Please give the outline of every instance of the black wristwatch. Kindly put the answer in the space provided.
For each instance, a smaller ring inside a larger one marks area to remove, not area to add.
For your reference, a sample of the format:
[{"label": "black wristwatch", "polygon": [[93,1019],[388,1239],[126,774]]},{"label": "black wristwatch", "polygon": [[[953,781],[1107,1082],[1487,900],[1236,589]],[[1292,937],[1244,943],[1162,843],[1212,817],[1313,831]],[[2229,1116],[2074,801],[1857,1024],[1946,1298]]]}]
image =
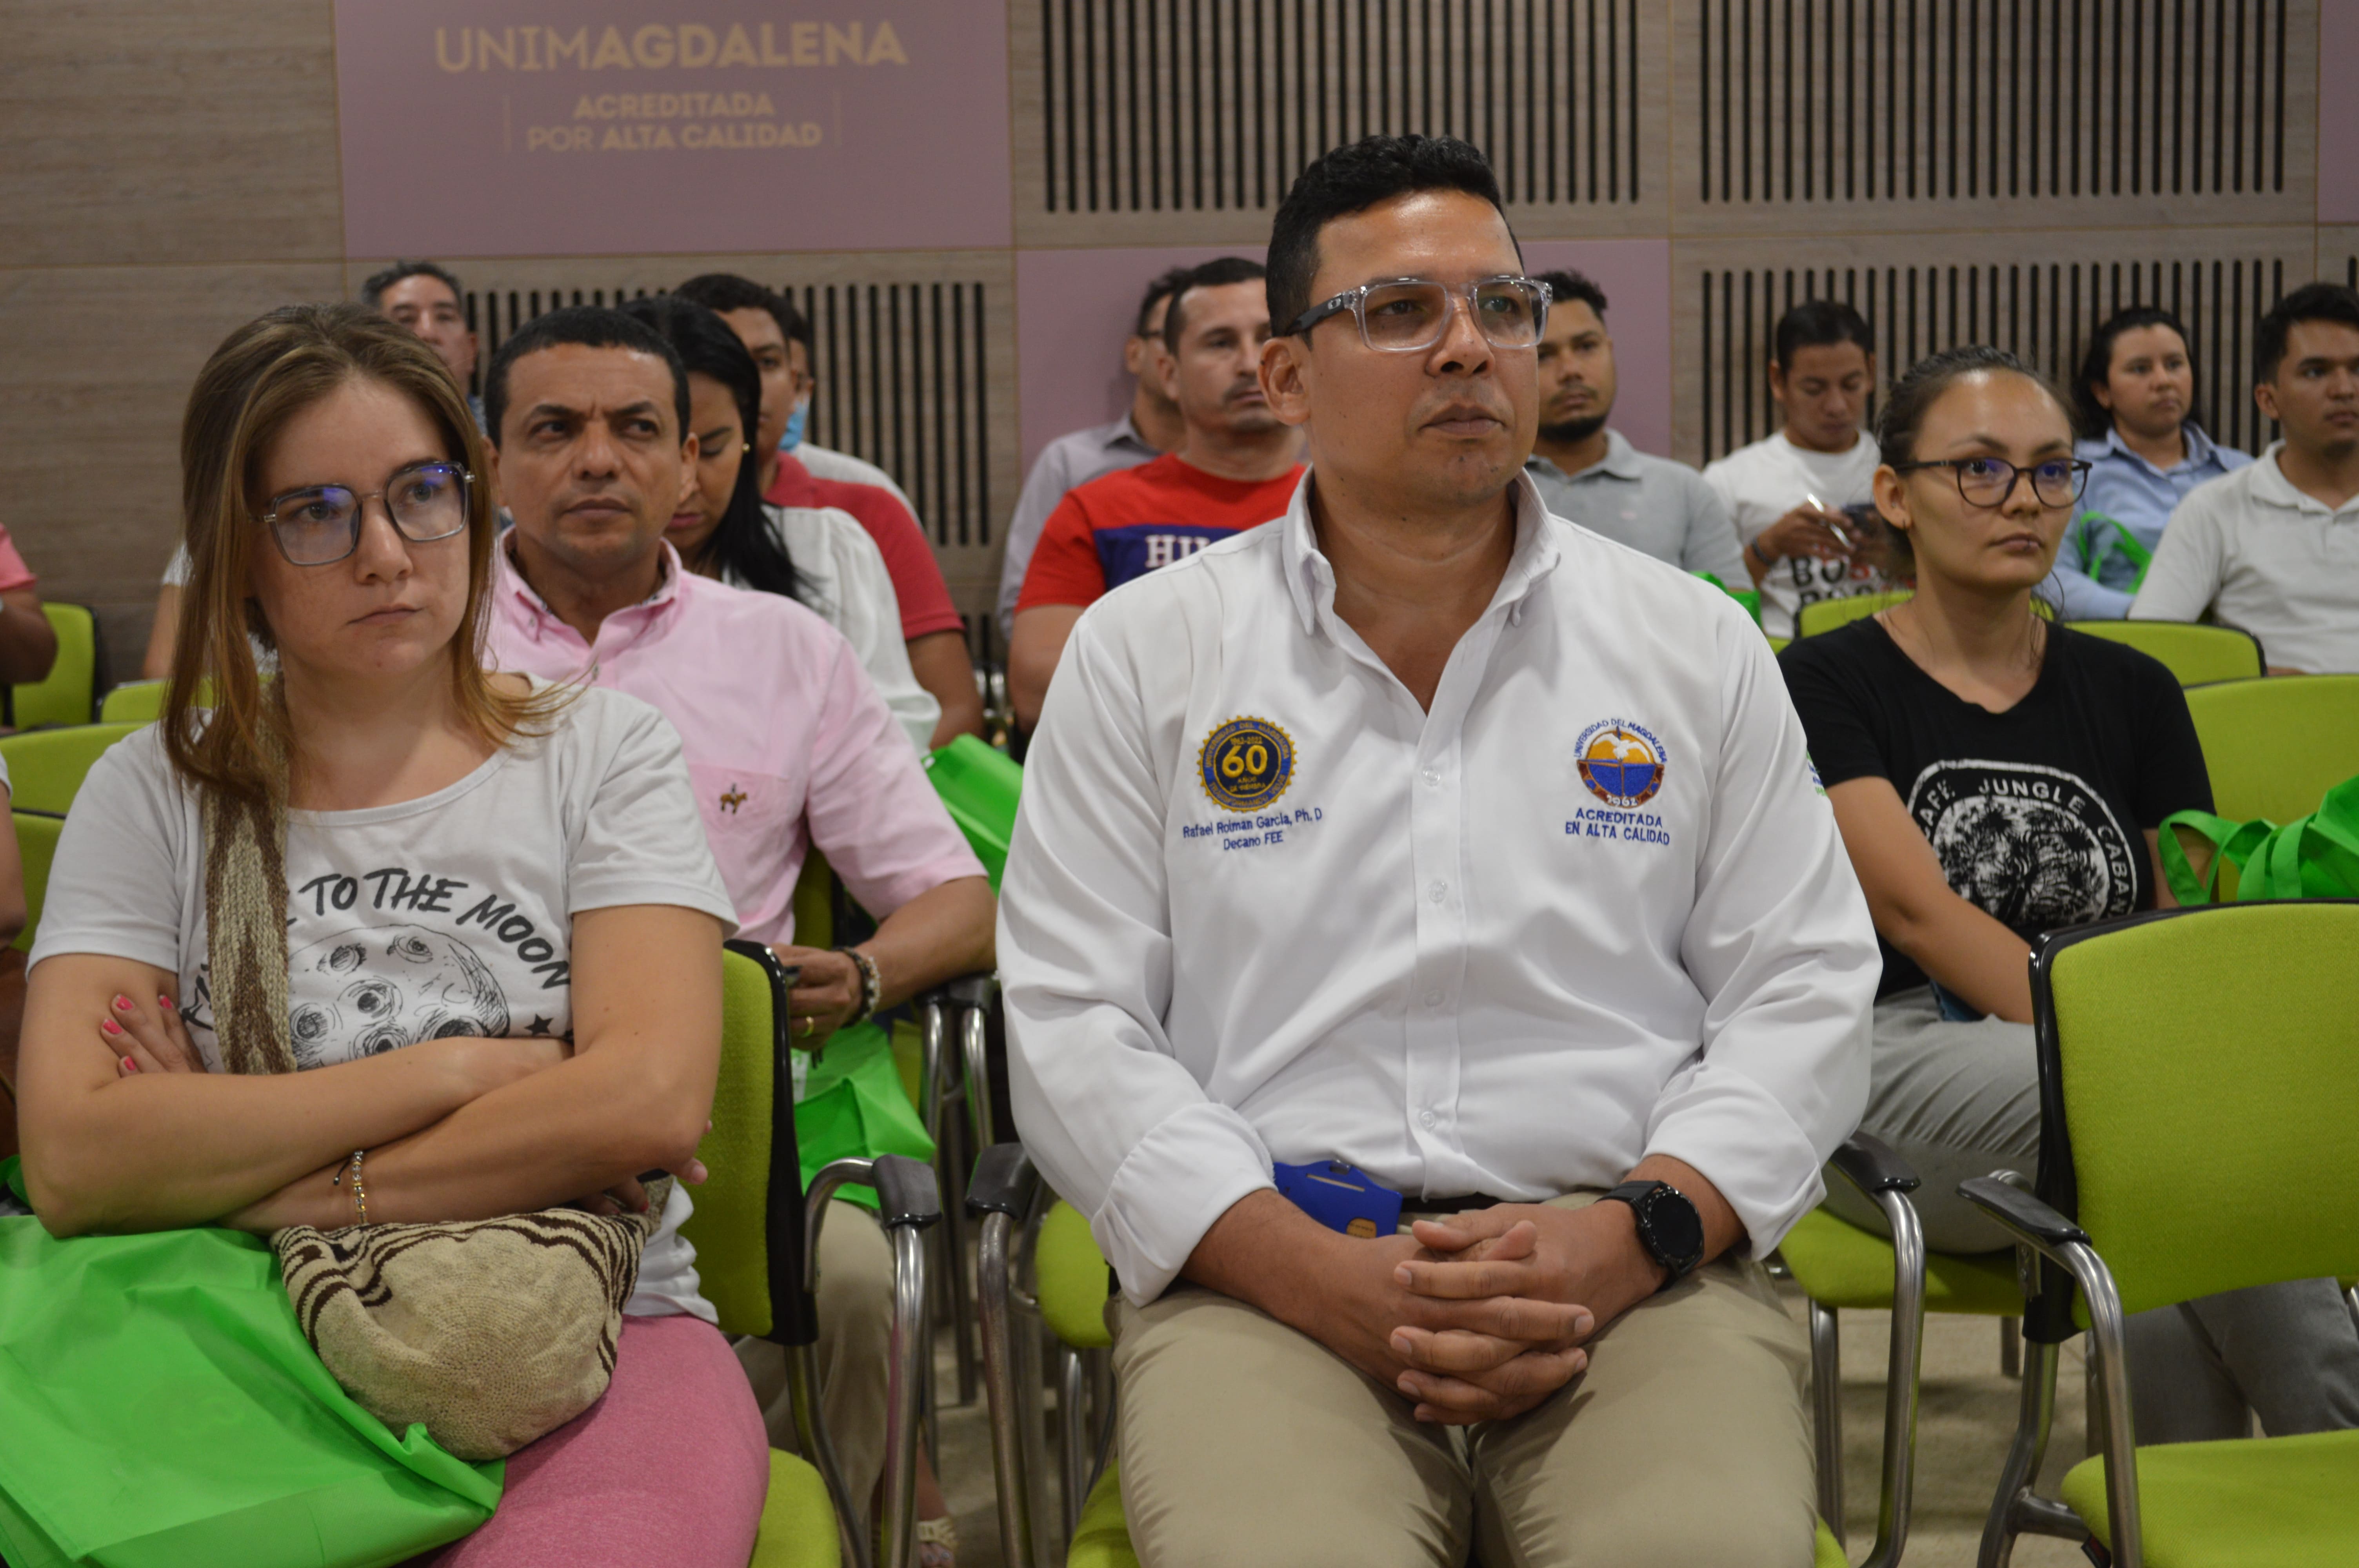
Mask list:
[{"label": "black wristwatch", "polygon": [[1704,1236],[1701,1218],[1692,1203],[1670,1184],[1659,1181],[1641,1180],[1627,1182],[1605,1194],[1603,1200],[1626,1203],[1634,1211],[1638,1238],[1651,1258],[1667,1271],[1666,1288],[1691,1271],[1703,1258]]}]

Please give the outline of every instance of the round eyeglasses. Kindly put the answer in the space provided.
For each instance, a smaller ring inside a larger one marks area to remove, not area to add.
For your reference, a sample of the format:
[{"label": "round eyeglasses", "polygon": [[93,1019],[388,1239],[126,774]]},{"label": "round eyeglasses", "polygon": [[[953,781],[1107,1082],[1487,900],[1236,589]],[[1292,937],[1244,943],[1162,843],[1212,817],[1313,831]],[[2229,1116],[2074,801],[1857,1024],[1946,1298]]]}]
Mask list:
[{"label": "round eyeglasses", "polygon": [[1973,457],[1960,459],[1909,462],[1893,465],[1896,473],[1939,468],[1951,470],[1961,497],[1971,505],[1994,510],[2006,504],[2021,477],[2029,476],[2034,497],[2045,507],[2065,507],[2076,503],[2082,494],[2093,464],[2086,460],[2057,459],[2025,467],[1994,457]]},{"label": "round eyeglasses", "polygon": [[308,487],[274,496],[259,520],[267,525],[284,558],[297,566],[332,565],[356,551],[366,501],[382,498],[388,519],[404,538],[413,543],[430,543],[464,532],[469,523],[469,486],[473,476],[452,462],[429,461],[396,470],[380,491],[361,494],[339,485]]},{"label": "round eyeglasses", "polygon": [[1549,285],[1520,276],[1502,275],[1456,286],[1415,277],[1378,280],[1336,295],[1301,313],[1286,330],[1286,335],[1305,334],[1322,320],[1348,310],[1356,318],[1364,344],[1375,351],[1394,352],[1421,351],[1436,346],[1448,332],[1453,295],[1462,297],[1481,335],[1495,348],[1516,349],[1536,347],[1542,334],[1550,299]]}]

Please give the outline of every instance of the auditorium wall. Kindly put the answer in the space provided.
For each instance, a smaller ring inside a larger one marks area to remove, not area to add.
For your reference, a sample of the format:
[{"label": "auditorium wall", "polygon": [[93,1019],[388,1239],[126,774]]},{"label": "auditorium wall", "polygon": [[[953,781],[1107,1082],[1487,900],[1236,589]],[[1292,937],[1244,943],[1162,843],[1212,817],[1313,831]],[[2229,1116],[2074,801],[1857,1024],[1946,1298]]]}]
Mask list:
[{"label": "auditorium wall", "polygon": [[190,378],[227,330],[276,302],[346,295],[391,253],[434,254],[461,273],[486,352],[518,321],[557,302],[628,297],[720,265],[792,289],[821,336],[813,438],[878,460],[911,489],[964,610],[989,605],[1004,524],[1029,458],[1048,438],[1119,408],[1117,346],[1140,282],[1170,261],[1259,247],[1288,179],[1317,150],[1371,130],[1451,131],[1491,152],[1532,265],[1579,265],[1605,284],[1623,364],[1620,426],[1642,446],[1701,462],[1771,427],[1760,366],[1768,323],[1791,300],[1830,292],[1862,305],[1885,338],[1886,371],[1948,341],[1993,338],[2063,373],[2093,323],[2120,303],[2158,299],[2189,316],[2214,432],[2248,448],[2267,440],[2247,385],[2252,322],[2277,295],[2314,276],[2359,281],[2359,108],[2336,70],[2359,61],[2355,0],[220,0],[0,1],[0,513],[52,596],[98,607],[119,677],[135,665],[178,516],[176,430]]}]

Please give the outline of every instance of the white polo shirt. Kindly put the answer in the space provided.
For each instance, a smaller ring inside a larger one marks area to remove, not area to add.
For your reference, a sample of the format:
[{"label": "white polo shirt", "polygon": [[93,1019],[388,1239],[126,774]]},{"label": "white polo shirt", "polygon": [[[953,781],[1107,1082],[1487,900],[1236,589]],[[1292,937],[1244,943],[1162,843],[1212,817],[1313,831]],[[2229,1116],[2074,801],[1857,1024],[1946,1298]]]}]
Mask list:
[{"label": "white polo shirt", "polygon": [[2257,636],[2269,665],[2314,673],[2359,673],[2359,496],[2333,509],[2293,486],[2279,466],[2280,440],[2252,462],[2196,487],[2176,506],[2128,615],[2135,619],[2194,621],[2207,611]]},{"label": "white polo shirt", "polygon": [[1527,476],[1516,479],[1517,546],[1491,606],[1454,649],[1428,713],[1333,610],[1334,579],[1310,526],[1306,483],[1285,516],[1114,590],[1083,614],[1067,647],[1034,741],[1002,895],[999,936],[1018,1130],[1055,1189],[1082,1210],[1134,1302],[1159,1295],[1215,1218],[1287,1162],[1341,1157],[1411,1195],[1536,1199],[1615,1183],[1650,1151],[1687,1160],[1714,1182],[1765,1251],[1821,1195],[1818,1167],[1864,1108],[1869,1013],[1881,967],[1871,921],[1767,644],[1734,600],[1697,579],[1546,514]]}]

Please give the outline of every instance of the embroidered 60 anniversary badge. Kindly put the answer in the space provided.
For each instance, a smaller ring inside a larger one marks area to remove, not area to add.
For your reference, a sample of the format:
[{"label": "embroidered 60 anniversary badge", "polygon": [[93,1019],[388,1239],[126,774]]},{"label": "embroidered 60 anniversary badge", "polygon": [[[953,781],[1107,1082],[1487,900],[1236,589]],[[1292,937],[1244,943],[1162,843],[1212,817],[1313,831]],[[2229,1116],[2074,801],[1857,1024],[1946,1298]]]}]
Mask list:
[{"label": "embroidered 60 anniversary badge", "polygon": [[1262,810],[1278,799],[1290,784],[1294,756],[1290,740],[1283,730],[1266,719],[1242,716],[1219,726],[1209,734],[1199,750],[1199,772],[1206,795],[1218,806],[1230,812],[1247,813]]}]

